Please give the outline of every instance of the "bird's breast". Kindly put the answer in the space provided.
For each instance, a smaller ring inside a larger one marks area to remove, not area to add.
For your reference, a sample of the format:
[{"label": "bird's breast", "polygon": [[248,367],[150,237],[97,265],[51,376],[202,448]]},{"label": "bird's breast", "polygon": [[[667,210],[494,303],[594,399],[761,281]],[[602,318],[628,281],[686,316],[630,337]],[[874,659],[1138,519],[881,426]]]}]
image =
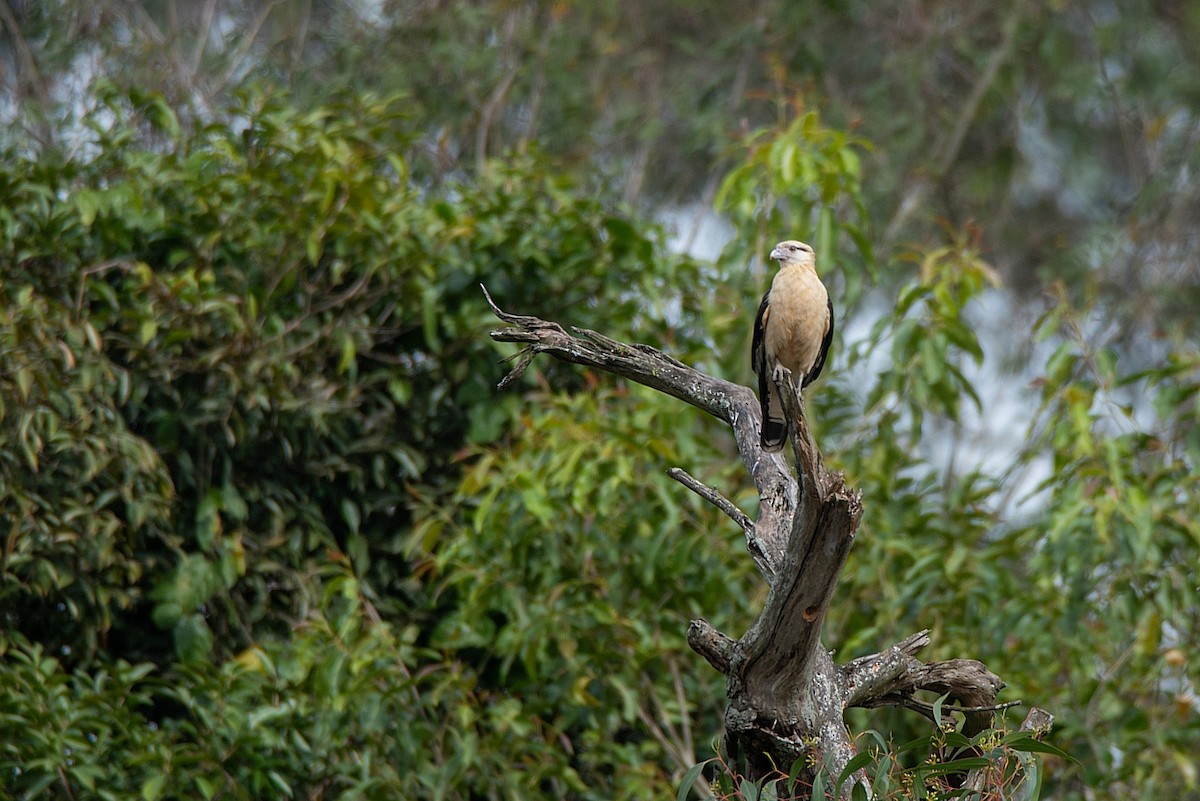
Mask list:
[{"label": "bird's breast", "polygon": [[769,356],[798,376],[810,372],[818,356],[823,338],[828,328],[828,294],[817,275],[811,271],[798,268],[783,268],[775,277],[770,292],[770,314],[765,333],[765,348]]}]

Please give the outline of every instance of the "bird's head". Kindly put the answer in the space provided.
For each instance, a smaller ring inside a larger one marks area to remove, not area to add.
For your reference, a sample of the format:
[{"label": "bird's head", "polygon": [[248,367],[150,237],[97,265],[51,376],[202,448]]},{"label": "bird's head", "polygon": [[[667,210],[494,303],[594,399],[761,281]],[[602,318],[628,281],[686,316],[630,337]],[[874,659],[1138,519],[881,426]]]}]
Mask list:
[{"label": "bird's head", "polygon": [[777,244],[770,253],[770,258],[779,261],[781,266],[794,265],[815,267],[815,254],[813,248],[807,244],[796,240],[786,240]]}]

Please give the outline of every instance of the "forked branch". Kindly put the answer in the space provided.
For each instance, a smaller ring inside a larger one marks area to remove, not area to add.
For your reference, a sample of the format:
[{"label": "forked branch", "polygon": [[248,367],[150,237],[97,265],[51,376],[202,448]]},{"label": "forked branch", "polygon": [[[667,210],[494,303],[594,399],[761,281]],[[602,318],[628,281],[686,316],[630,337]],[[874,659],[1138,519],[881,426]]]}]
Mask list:
[{"label": "forked branch", "polygon": [[716,490],[673,467],[670,476],[721,509],[745,531],[748,550],[771,588],[761,614],[743,637],[735,641],[703,620],[691,621],[688,644],[727,679],[726,744],[730,754],[743,756],[751,776],[763,776],[808,755],[816,742],[826,763],[839,773],[855,752],[842,718],[846,707],[904,706],[928,714],[933,706],[914,697],[919,690],[948,695],[951,703],[941,708],[965,715],[964,734],[984,729],[992,719],[1002,682],[979,661],[963,659],[925,663],[914,655],[931,641],[924,630],[881,652],[837,667],[819,639],[823,620],[862,515],[861,495],[846,486],[843,475],[827,470],[806,421],[802,399],[786,378],[779,386],[792,427],[797,478],[782,455],[764,453],[759,446],[760,408],[754,393],[746,387],[709,376],[649,346],[623,343],[588,329],[565,329],[558,323],[502,311],[483,288],[490,310],[509,326],[490,333],[494,340],[525,345],[501,388],[519,377],[537,353],[612,373],[660,391],[706,411],[731,426],[740,455],[760,495],[759,516],[754,522]]}]

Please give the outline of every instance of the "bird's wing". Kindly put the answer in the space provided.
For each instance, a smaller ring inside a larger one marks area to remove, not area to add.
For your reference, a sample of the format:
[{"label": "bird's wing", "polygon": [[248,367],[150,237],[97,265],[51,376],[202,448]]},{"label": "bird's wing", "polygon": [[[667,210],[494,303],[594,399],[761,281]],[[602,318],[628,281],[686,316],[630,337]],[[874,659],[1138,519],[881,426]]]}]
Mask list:
[{"label": "bird's wing", "polygon": [[828,304],[827,327],[812,368],[804,378],[803,386],[807,386],[818,378],[824,366],[834,333],[835,321],[831,297]]},{"label": "bird's wing", "polygon": [[769,316],[769,291],[763,297],[757,312],[753,330],[751,354],[752,369],[761,376],[766,363],[765,344],[765,330]]},{"label": "bird's wing", "polygon": [[758,394],[760,401],[762,417],[760,428],[760,444],[765,452],[779,452],[786,441],[787,423],[782,411],[782,403],[772,382],[772,373],[774,365],[768,363],[766,348],[766,329],[770,316],[769,291],[762,299],[755,321],[752,340],[752,366],[758,379]]}]

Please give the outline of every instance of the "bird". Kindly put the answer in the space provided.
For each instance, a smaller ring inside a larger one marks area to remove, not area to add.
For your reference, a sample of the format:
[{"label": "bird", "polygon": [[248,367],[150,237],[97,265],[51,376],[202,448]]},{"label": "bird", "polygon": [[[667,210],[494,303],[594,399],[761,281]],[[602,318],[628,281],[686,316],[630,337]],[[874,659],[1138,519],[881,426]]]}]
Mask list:
[{"label": "bird", "polygon": [[763,452],[779,452],[786,441],[789,426],[778,387],[783,375],[782,368],[790,371],[790,379],[795,389],[802,390],[818,378],[824,367],[834,332],[834,315],[832,302],[816,271],[816,259],[814,249],[803,241],[785,240],[777,244],[770,253],[770,259],[779,261],[779,268],[758,309],[753,331],[751,361],[758,380],[758,393],[762,411],[760,443]]}]

